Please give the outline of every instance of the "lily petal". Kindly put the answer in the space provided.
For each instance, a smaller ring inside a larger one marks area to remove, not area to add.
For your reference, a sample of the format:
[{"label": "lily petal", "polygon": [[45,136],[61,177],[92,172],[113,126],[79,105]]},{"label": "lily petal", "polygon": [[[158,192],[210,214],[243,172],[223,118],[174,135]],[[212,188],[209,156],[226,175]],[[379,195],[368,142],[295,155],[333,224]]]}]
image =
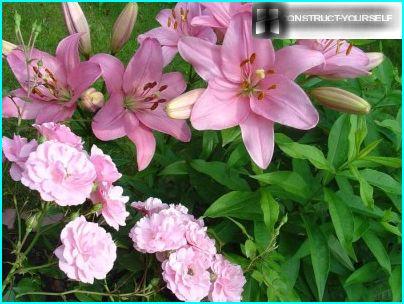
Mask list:
[{"label": "lily petal", "polygon": [[276,88],[266,91],[266,96],[262,101],[255,98],[250,98],[250,105],[252,110],[257,114],[275,122],[299,129],[305,130],[313,128],[318,122],[319,118],[318,113],[303,90],[299,86],[289,79],[281,75],[273,75],[265,79],[264,86],[269,87],[276,84]]},{"label": "lily petal", "polygon": [[111,55],[107,54],[98,54],[94,56],[88,61],[101,65],[102,76],[105,82],[107,89],[109,93],[118,92],[122,90],[123,75],[125,70],[124,66],[121,61],[117,58]]},{"label": "lily petal", "polygon": [[182,73],[178,72],[173,72],[169,73],[163,74],[162,79],[159,85],[161,87],[166,84],[167,88],[160,93],[160,98],[166,99],[168,101],[182,94],[186,89],[186,84],[183,76]]},{"label": "lily petal", "polygon": [[102,72],[100,66],[92,62],[86,61],[80,63],[73,69],[71,71],[68,76],[68,83],[74,94],[72,98],[71,102],[75,102],[82,93],[87,89],[100,77]]},{"label": "lily petal", "polygon": [[168,134],[176,138],[181,141],[185,142],[189,142],[191,137],[191,133],[186,121],[182,120],[178,120],[169,118],[164,110],[164,104],[160,104],[156,109],[142,112],[136,114],[139,120],[145,125],[151,129]]},{"label": "lily petal", "polygon": [[80,36],[83,34],[77,33],[67,37],[60,41],[56,50],[56,57],[59,61],[63,63],[65,69],[68,74],[79,65],[80,61],[79,52],[79,48]]},{"label": "lily petal", "polygon": [[274,69],[277,74],[282,74],[289,78],[289,79],[294,80],[297,76],[314,67],[323,64],[325,60],[324,56],[321,52],[309,49],[304,46],[296,45],[291,45],[283,48],[277,51],[275,55],[275,64]]},{"label": "lily petal", "polygon": [[151,130],[145,126],[140,124],[128,133],[128,136],[133,143],[135,144],[137,152],[137,158],[138,170],[141,171],[145,169],[150,163],[154,155],[156,146],[156,142],[153,134]]},{"label": "lily petal", "polygon": [[204,80],[208,81],[216,77],[221,75],[220,66],[220,46],[216,45],[204,40],[198,38],[192,37],[182,37],[178,44],[178,48],[179,52],[183,59],[190,63],[194,67],[196,71]]},{"label": "lily petal", "polygon": [[14,117],[16,118],[20,117],[23,119],[35,119],[40,111],[47,105],[37,100],[30,97],[30,102],[25,101],[27,97],[27,94],[25,90],[20,88],[14,91],[12,91],[9,95],[13,96],[13,99],[8,96],[3,97],[2,102],[2,106],[3,118],[10,118]]},{"label": "lily petal", "polygon": [[124,123],[125,110],[123,106],[123,95],[119,93],[112,93],[109,99],[106,103],[97,113],[93,118],[92,127],[93,132],[97,138],[104,141],[113,140],[122,137],[126,135]]},{"label": "lily petal", "polygon": [[251,113],[245,121],[240,124],[243,141],[249,154],[254,162],[262,169],[266,169],[271,161],[273,155],[274,145],[274,126],[273,122],[269,120],[259,116],[253,113]]},{"label": "lily petal", "polygon": [[221,79],[217,78],[212,81],[210,81],[208,87],[194,105],[191,114],[191,122],[194,128],[200,130],[219,130],[234,127],[246,119],[250,111],[248,100],[238,94],[238,86]]},{"label": "lily petal", "polygon": [[255,54],[255,59],[252,65],[253,68],[266,70],[274,66],[275,54],[271,41],[268,39],[256,39],[252,37],[252,33],[251,14],[247,12],[235,15],[231,20],[230,25],[226,33],[221,51],[222,67],[223,74],[231,81],[240,82],[242,81],[241,65],[245,60],[249,60],[252,55]]},{"label": "lily petal", "polygon": [[162,78],[163,60],[161,47],[159,43],[156,39],[146,38],[142,43],[137,51],[130,61],[123,76],[123,90],[128,95],[134,92],[137,88],[141,88],[148,83],[157,82]]},{"label": "lily petal", "polygon": [[71,105],[73,106],[67,107],[67,106],[55,103],[50,103],[45,106],[44,105],[41,112],[40,110],[35,120],[36,124],[41,124],[47,122],[58,122],[70,119],[73,115],[74,112],[76,108],[76,104]]}]

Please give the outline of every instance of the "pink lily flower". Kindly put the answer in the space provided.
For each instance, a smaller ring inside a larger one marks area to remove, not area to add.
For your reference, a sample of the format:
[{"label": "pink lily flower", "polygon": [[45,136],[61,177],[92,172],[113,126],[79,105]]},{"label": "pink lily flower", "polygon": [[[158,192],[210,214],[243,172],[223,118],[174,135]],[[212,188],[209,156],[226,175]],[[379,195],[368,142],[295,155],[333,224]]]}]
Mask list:
[{"label": "pink lily flower", "polygon": [[230,3],[221,2],[201,3],[201,4],[206,10],[206,14],[194,17],[191,23],[194,26],[202,26],[214,28],[218,29],[221,33],[225,33],[230,24],[230,21],[232,17],[239,13],[246,12],[252,12],[252,3],[238,3],[234,2]]},{"label": "pink lily flower", "polygon": [[7,61],[20,85],[21,88],[11,92],[10,96],[3,97],[3,117],[7,118],[14,117],[20,117],[23,119],[35,119],[36,124],[41,124],[47,122],[57,122],[71,118],[76,108],[78,99],[83,92],[96,81],[101,74],[101,69],[97,64],[86,61],[80,62],[78,49],[80,38],[80,34],[74,34],[63,39],[59,44],[56,51],[56,57],[33,48],[31,59],[28,67],[29,73],[27,71],[26,59],[22,50],[18,49],[13,50],[7,57]]},{"label": "pink lily flower", "polygon": [[305,74],[326,76],[332,78],[355,78],[360,76],[369,75],[369,59],[366,53],[358,48],[353,46],[344,40],[336,40],[328,39],[312,40],[306,39],[308,40],[298,40],[297,44],[308,48],[308,49],[320,51],[325,56],[325,62],[305,72]]},{"label": "pink lily flower", "polygon": [[141,43],[146,37],[156,38],[162,46],[164,62],[164,66],[170,63],[178,51],[177,46],[180,38],[186,36],[191,36],[200,38],[216,44],[216,35],[211,28],[191,25],[191,21],[197,16],[203,15],[201,4],[195,3],[180,3],[176,4],[175,9],[164,9],[160,11],[156,18],[156,19],[161,25],[161,27],[155,28],[143,34],[138,36],[138,41]]},{"label": "pink lily flower", "polygon": [[93,133],[100,139],[106,141],[126,136],[136,144],[138,169],[142,170],[146,168],[154,155],[156,143],[152,130],[156,130],[170,135],[184,142],[189,141],[191,136],[190,129],[184,120],[178,120],[170,119],[164,111],[165,103],[184,92],[186,85],[181,73],[175,72],[163,74],[163,57],[161,47],[156,39],[146,38],[125,69],[122,63],[116,58],[107,54],[97,54],[89,60],[100,64],[107,89],[110,94],[109,100],[95,115],[92,125]]},{"label": "pink lily flower", "polygon": [[193,65],[195,69],[201,77],[208,81],[208,87],[195,103],[192,110],[190,119],[193,126],[199,130],[217,130],[229,128],[240,125],[244,143],[253,161],[261,168],[266,168],[271,160],[274,147],[274,122],[304,130],[312,128],[318,123],[318,114],[306,94],[293,80],[300,74],[311,67],[319,65],[324,59],[320,52],[309,50],[301,46],[289,46],[275,52],[270,40],[252,38],[251,27],[251,13],[242,13],[234,16],[226,33],[222,46],[214,45],[200,39],[189,37],[182,38],[179,44],[179,51],[182,57]]}]

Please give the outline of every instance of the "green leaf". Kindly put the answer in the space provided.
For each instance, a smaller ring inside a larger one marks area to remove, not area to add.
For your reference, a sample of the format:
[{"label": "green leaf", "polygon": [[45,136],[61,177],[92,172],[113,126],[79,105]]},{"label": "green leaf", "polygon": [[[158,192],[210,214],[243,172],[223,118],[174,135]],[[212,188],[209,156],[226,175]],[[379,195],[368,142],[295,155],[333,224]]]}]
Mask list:
[{"label": "green leaf", "polygon": [[384,85],[386,92],[390,91],[391,85],[394,78],[393,67],[393,66],[389,58],[385,57],[383,61],[373,72],[383,85]]},{"label": "green leaf", "polygon": [[377,262],[371,262],[364,265],[358,269],[353,272],[345,281],[345,285],[350,285],[354,284],[365,283],[373,281],[379,278],[380,276],[380,269]]},{"label": "green leaf", "polygon": [[365,205],[366,206],[370,208],[374,208],[373,189],[373,188],[366,180],[357,169],[356,167],[352,166],[350,166],[350,170],[354,177],[359,181],[360,191],[360,195],[362,200]]},{"label": "green leaf", "polygon": [[360,171],[361,176],[370,184],[374,186],[379,188],[387,193],[401,195],[401,184],[389,175],[383,172],[371,169],[365,169]]},{"label": "green leaf", "polygon": [[347,160],[348,144],[349,120],[349,116],[344,114],[339,117],[335,122],[332,127],[328,139],[328,150],[327,159],[333,166],[337,168],[343,164]]},{"label": "green leaf", "polygon": [[338,239],[343,247],[353,259],[356,259],[354,251],[352,245],[354,229],[354,223],[353,216],[350,210],[343,200],[342,200],[334,193],[330,190],[324,187],[324,199],[328,204],[329,210],[331,217]]},{"label": "green leaf", "polygon": [[169,175],[185,175],[189,174],[188,163],[187,165],[186,161],[181,160],[173,163],[164,168],[159,174],[160,176]]},{"label": "green leaf", "polygon": [[333,173],[335,170],[325,158],[323,152],[319,149],[311,145],[307,145],[294,142],[289,138],[285,135],[277,132],[276,137],[276,142],[280,149],[289,156],[295,158],[302,159],[306,159],[312,163],[316,168],[326,170]]},{"label": "green leaf", "polygon": [[270,235],[271,234],[274,228],[274,227],[279,215],[279,206],[275,199],[272,196],[269,190],[265,188],[261,188],[260,193],[261,194],[260,199],[261,208],[263,213],[265,225],[268,229]]},{"label": "green leaf", "polygon": [[213,218],[222,217],[226,217],[226,216],[249,220],[263,220],[261,209],[260,211],[259,199],[259,195],[254,192],[246,192],[234,191],[226,194],[222,196],[218,199],[205,211],[204,216]]},{"label": "green leaf", "polygon": [[252,302],[259,301],[260,297],[259,295],[259,291],[260,287],[258,282],[253,278],[251,276],[247,276],[246,279],[247,280],[245,285],[243,289],[242,300],[246,302]]},{"label": "green leaf", "polygon": [[389,257],[382,243],[378,237],[372,231],[368,230],[362,237],[367,246],[373,254],[380,265],[382,267],[389,273],[391,273],[391,265]]},{"label": "green leaf", "polygon": [[240,136],[241,132],[240,128],[238,127],[234,127],[232,128],[221,130],[222,142],[222,147],[234,141]]},{"label": "green leaf", "polygon": [[391,274],[389,278],[389,284],[392,291],[392,301],[396,302],[400,302],[402,300],[401,295],[402,297],[402,279],[401,272],[402,274],[401,265],[398,266],[394,267]]},{"label": "green leaf", "polygon": [[394,168],[401,168],[402,164],[401,159],[392,157],[372,156],[367,156],[357,160],[353,161],[352,164],[358,168],[363,167],[368,167],[366,168],[373,167],[384,166]]},{"label": "green leaf", "polygon": [[303,199],[306,199],[310,197],[311,193],[310,189],[305,181],[300,175],[295,172],[291,171],[275,171],[277,172],[266,173],[258,175],[253,175],[251,177],[264,183],[278,186],[285,191],[293,194]]},{"label": "green leaf", "polygon": [[133,252],[120,254],[121,252],[119,251],[119,255],[117,259],[117,260],[119,264],[122,268],[134,273],[135,273],[139,272],[145,268],[143,257],[137,252]]},{"label": "green leaf", "polygon": [[245,249],[246,257],[252,259],[250,258],[254,258],[256,255],[256,253],[257,249],[255,244],[252,240],[248,239],[247,239],[245,243]]},{"label": "green leaf", "polygon": [[200,156],[200,158],[204,159],[208,158],[211,154],[216,145],[219,143],[219,138],[218,140],[217,132],[213,131],[204,131],[203,134],[202,148],[202,152]]},{"label": "green leaf", "polygon": [[225,163],[216,161],[212,162],[207,162],[198,158],[197,160],[192,160],[190,164],[193,168],[199,172],[207,175],[214,179],[217,182],[223,185],[232,190],[241,190],[246,191],[251,190],[247,182],[239,176],[239,172],[237,170],[230,167]]},{"label": "green leaf", "polygon": [[330,254],[328,245],[327,241],[318,226],[308,220],[302,215],[302,216],[306,229],[310,244],[310,248],[311,258],[316,283],[318,294],[318,299],[321,301],[323,297],[327,279],[330,267]]},{"label": "green leaf", "polygon": [[338,239],[332,234],[329,236],[328,243],[329,247],[334,257],[343,265],[350,270],[353,271],[355,270],[353,265],[350,259],[345,250],[341,245]]}]

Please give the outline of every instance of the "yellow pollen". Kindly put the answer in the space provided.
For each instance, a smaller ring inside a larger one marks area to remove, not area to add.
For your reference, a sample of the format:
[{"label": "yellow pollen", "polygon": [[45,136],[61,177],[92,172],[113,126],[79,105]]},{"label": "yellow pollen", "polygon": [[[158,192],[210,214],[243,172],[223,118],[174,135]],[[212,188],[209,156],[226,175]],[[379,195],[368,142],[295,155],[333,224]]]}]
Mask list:
[{"label": "yellow pollen", "polygon": [[264,79],[266,75],[265,70],[263,69],[259,69],[255,71],[256,76],[260,79]]},{"label": "yellow pollen", "polygon": [[176,20],[174,23],[174,27],[173,25],[174,29],[176,29],[178,28],[178,23]]}]

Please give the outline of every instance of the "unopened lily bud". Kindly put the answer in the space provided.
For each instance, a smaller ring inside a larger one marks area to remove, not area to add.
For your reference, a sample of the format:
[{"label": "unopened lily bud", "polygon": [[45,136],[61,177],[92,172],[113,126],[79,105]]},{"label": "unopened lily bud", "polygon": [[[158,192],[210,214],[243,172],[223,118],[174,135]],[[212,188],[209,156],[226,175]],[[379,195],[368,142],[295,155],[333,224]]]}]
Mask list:
[{"label": "unopened lily bud", "polygon": [[319,87],[311,91],[311,95],[315,97],[319,103],[331,109],[336,110],[342,112],[354,114],[366,114],[370,112],[371,107],[369,103],[365,100],[358,96],[352,93],[345,90],[333,87]]},{"label": "unopened lily bud", "polygon": [[384,54],[383,53],[375,52],[370,52],[366,54],[369,60],[368,66],[367,64],[366,68],[367,70],[371,70],[376,67],[383,62],[384,58]]},{"label": "unopened lily bud", "polygon": [[113,54],[116,54],[125,44],[130,38],[133,29],[136,22],[138,11],[138,7],[137,3],[128,3],[122,11],[118,17],[113,27],[111,41],[111,50]]},{"label": "unopened lily bud", "polygon": [[93,88],[90,88],[85,91],[84,91],[80,97],[80,103],[79,103],[81,107],[82,108],[91,112],[94,112],[100,108],[104,105],[104,95],[100,92]]},{"label": "unopened lily bud", "polygon": [[196,101],[202,94],[206,89],[194,89],[179,96],[168,102],[165,110],[167,114],[170,118],[177,119],[189,119],[193,105]]},{"label": "unopened lily bud", "polygon": [[17,48],[17,45],[14,44],[4,40],[2,40],[2,56],[5,57],[9,55],[13,50]]},{"label": "unopened lily bud", "polygon": [[81,33],[79,48],[80,51],[84,56],[89,57],[91,53],[91,45],[90,30],[85,16],[78,2],[66,2],[62,3],[62,7],[65,21],[67,27],[70,34]]}]

